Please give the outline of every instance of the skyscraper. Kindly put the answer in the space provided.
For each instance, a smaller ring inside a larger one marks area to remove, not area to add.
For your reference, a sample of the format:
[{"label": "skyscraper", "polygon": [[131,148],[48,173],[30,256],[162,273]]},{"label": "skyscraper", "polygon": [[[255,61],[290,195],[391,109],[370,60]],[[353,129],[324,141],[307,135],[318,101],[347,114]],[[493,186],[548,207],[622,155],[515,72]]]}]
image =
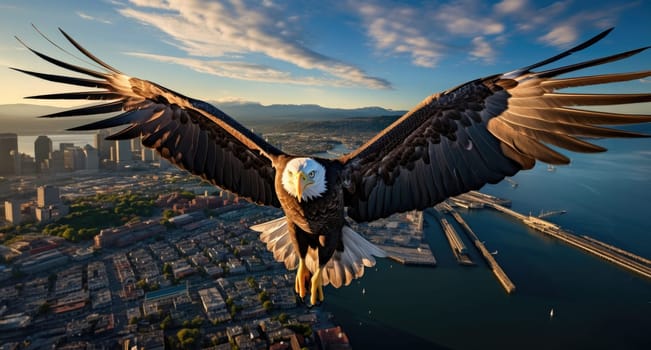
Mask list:
[{"label": "skyscraper", "polygon": [[115,141],[104,140],[109,134],[108,130],[103,129],[99,130],[95,136],[95,147],[98,151],[99,155],[99,161],[106,159],[111,159],[111,155],[110,148],[114,145]]},{"label": "skyscraper", "polygon": [[36,171],[39,173],[42,167],[43,161],[49,158],[53,148],[52,140],[46,136],[42,135],[37,137],[35,141],[34,147],[34,151],[36,166]]},{"label": "skyscraper", "polygon": [[99,165],[98,150],[90,145],[89,146],[88,144],[83,147],[83,151],[85,155],[86,162],[86,170],[97,170],[99,169]]},{"label": "skyscraper", "polygon": [[133,161],[133,155],[131,151],[131,145],[130,140],[116,140],[116,163],[121,164],[127,164]]},{"label": "skyscraper", "polygon": [[60,192],[58,187],[53,186],[49,186],[39,186],[37,189],[37,203],[38,207],[46,207],[60,203]]},{"label": "skyscraper", "polygon": [[13,200],[5,201],[5,220],[15,225],[22,223],[21,205],[19,201]]},{"label": "skyscraper", "polygon": [[7,175],[15,175],[14,159],[11,154],[11,150],[18,152],[17,134],[11,133],[0,133],[0,176]]}]

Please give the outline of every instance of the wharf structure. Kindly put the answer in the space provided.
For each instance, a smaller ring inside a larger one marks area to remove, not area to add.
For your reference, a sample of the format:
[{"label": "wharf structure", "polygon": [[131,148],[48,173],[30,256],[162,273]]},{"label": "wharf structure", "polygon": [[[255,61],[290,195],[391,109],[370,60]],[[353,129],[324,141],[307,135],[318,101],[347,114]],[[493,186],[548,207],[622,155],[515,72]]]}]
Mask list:
[{"label": "wharf structure", "polygon": [[456,231],[445,218],[442,213],[445,209],[442,203],[435,205],[434,209],[437,218],[440,224],[456,258],[459,264],[464,265],[474,265],[468,254],[467,249],[465,245],[459,236]]},{"label": "wharf structure", "polygon": [[509,215],[521,221],[531,228],[578,248],[645,277],[651,278],[651,266],[648,259],[640,257],[624,250],[595,240],[590,238],[581,237],[562,229],[560,226],[537,217],[524,215],[510,209],[493,201],[489,198],[482,198],[476,197],[476,200],[480,202],[485,206],[489,207]]},{"label": "wharf structure", "polygon": [[506,292],[510,294],[515,291],[516,287],[497,262],[493,256],[488,250],[479,238],[465,221],[459,214],[459,213],[450,206],[444,203],[444,207],[455,219],[462,227],[468,236],[473,242],[476,247],[481,253],[484,258],[498,280],[502,285]]}]

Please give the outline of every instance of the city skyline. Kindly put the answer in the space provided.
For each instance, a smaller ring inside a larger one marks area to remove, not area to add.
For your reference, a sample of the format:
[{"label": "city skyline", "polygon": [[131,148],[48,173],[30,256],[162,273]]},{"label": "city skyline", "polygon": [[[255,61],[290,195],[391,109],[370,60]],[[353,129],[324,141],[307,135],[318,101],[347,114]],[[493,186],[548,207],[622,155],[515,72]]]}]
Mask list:
[{"label": "city skyline", "polygon": [[[50,72],[54,69],[28,53],[12,36],[17,36],[38,50],[50,46],[29,25],[33,23],[52,40],[64,43],[56,27],[64,29],[94,54],[128,74],[151,80],[190,96],[211,101],[250,101],[265,104],[318,104],[329,107],[355,108],[369,106],[379,106],[398,110],[409,109],[428,95],[476,78],[521,67],[551,56],[609,27],[617,27],[610,37],[588,51],[589,57],[598,57],[647,45],[651,30],[645,23],[651,5],[642,1],[613,4],[607,1],[561,1],[549,5],[541,1],[507,0],[495,3],[471,0],[431,4],[415,2],[397,4],[389,1],[375,1],[362,4],[347,1],[334,6],[318,3],[276,3],[266,0],[260,5],[243,2],[132,1],[105,1],[81,4],[9,1],[1,5],[0,24],[0,80],[9,82],[1,92],[0,104],[24,103],[23,97],[60,89],[55,84],[38,81],[6,68],[16,67]],[[624,70],[644,70],[648,54],[626,61]],[[649,79],[626,84],[628,90],[644,90]],[[52,105],[67,106],[68,102],[47,102]],[[638,112],[649,108],[647,104],[635,107]],[[56,52],[56,56],[64,58],[67,54]]]}]

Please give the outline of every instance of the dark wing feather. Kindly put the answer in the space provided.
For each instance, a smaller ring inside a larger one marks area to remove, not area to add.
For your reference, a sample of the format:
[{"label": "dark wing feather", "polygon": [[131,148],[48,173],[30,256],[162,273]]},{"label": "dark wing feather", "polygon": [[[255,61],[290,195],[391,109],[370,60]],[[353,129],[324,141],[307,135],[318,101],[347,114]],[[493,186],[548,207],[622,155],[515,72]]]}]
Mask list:
[{"label": "dark wing feather", "polygon": [[214,184],[259,204],[280,206],[274,188],[275,171],[272,165],[273,160],[283,153],[212,105],[201,101],[189,98],[151,82],[127,76],[95,57],[62,31],[65,37],[83,54],[101,67],[99,71],[66,63],[29,48],[34,54],[57,66],[92,77],[92,79],[72,76],[53,75],[17,69],[15,70],[49,81],[102,89],[88,92],[59,93],[29,97],[44,99],[72,99],[105,100],[105,103],[68,110],[44,116],[52,118],[57,117],[80,116],[117,112],[121,113],[103,120],[76,127],[71,130],[92,130],[124,126],[128,127],[110,135],[107,139],[114,140],[140,138],[144,146],[156,149],[162,156],[178,166],[209,181]]},{"label": "dark wing feather", "polygon": [[587,141],[581,137],[642,137],[647,135],[600,126],[651,122],[651,115],[637,115],[600,112],[578,109],[571,106],[606,105],[646,102],[651,101],[651,94],[593,94],[559,93],[559,89],[640,79],[650,76],[651,71],[564,78],[555,78],[559,75],[629,57],[640,52],[645,48],[539,72],[532,71],[590,46],[608,34],[608,30],[565,52],[522,69],[473,81],[442,93],[431,96],[355,151],[338,159],[344,164],[343,174],[348,215],[358,221],[369,221],[399,212],[429,207],[449,197],[480,188],[487,183],[495,183],[521,170],[532,168],[537,160],[553,164],[568,164],[570,159],[548,145],[578,152],[603,152],[604,148]]}]

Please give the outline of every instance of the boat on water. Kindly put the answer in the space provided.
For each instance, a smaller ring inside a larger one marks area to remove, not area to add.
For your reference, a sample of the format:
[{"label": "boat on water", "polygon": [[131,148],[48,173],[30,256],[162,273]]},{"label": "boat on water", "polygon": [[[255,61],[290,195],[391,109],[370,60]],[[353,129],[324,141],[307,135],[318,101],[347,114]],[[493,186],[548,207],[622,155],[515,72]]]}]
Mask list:
[{"label": "boat on water", "polygon": [[494,250],[496,251],[491,252],[491,255],[497,255],[498,254],[498,250]]},{"label": "boat on water", "polygon": [[552,318],[554,317],[554,310],[552,307],[549,314],[551,319]]}]

